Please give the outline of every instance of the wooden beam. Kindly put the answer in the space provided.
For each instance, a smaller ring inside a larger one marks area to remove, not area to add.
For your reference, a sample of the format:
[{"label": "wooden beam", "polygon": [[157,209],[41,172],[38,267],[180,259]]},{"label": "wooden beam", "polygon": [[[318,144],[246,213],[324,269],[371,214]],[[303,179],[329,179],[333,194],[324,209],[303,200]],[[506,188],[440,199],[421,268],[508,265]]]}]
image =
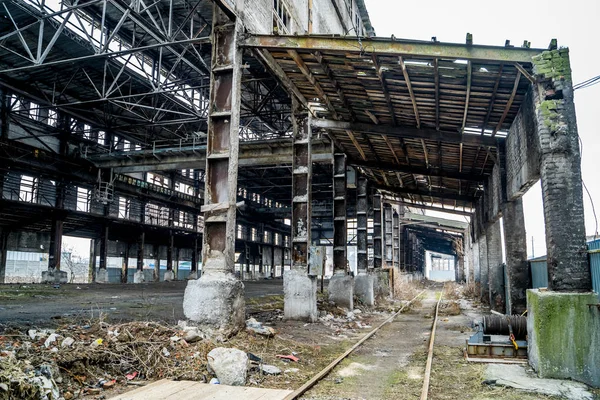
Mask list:
[{"label": "wooden beam", "polygon": [[496,61],[527,63],[531,63],[532,57],[540,54],[547,49],[536,49],[516,47],[490,46],[408,40],[376,38],[361,38],[361,45],[359,47],[355,36],[337,37],[326,35],[295,36],[291,35],[251,35],[242,40],[242,46],[247,47],[292,50],[325,51],[346,54],[350,53],[359,54],[372,54],[411,57],[440,58],[454,60],[458,59],[465,60]]},{"label": "wooden beam", "polygon": [[345,130],[346,133],[351,140],[354,146],[357,150],[363,159],[364,161],[365,159],[366,162],[367,158],[363,150],[357,140],[354,134],[351,130],[347,129],[348,130]]},{"label": "wooden beam", "polygon": [[300,55],[294,50],[289,50],[288,53],[292,58],[300,70],[307,79],[313,86],[318,95],[326,104],[328,108],[334,117],[334,118],[339,119],[340,117],[333,106],[328,96],[323,89],[312,73],[306,65]]},{"label": "wooden beam", "polygon": [[[399,201],[386,198],[386,201],[397,204],[402,205],[413,208],[418,208],[422,209],[442,212],[459,215],[471,217],[473,216],[473,213],[471,212],[449,208],[438,207],[430,205],[416,203],[412,202],[408,202],[405,200]],[[471,206],[468,208],[472,208],[472,204]]]},{"label": "wooden beam", "polygon": [[461,129],[461,133],[463,133],[465,128],[468,114],[469,105],[471,88],[472,74],[472,66],[471,61],[468,61],[467,68],[467,83],[466,96],[464,112],[463,116],[463,120]]},{"label": "wooden beam", "polygon": [[356,160],[349,157],[347,163],[352,166],[378,170],[384,170],[390,172],[394,172],[414,174],[436,177],[465,180],[465,181],[480,182],[484,180],[485,176],[477,174],[460,173],[437,169],[403,165],[399,165],[392,163]]},{"label": "wooden beam", "polygon": [[412,90],[412,85],[409,77],[408,72],[403,59],[401,55],[399,58],[399,62],[402,69],[403,74],[409,93],[412,102],[417,128],[420,128],[420,118],[417,104],[413,89]]},{"label": "wooden beam", "polygon": [[466,201],[471,203],[475,202],[477,198],[471,196],[461,195],[450,193],[443,193],[435,191],[425,191],[417,189],[404,188],[400,188],[388,186],[378,184],[373,186],[380,190],[389,192],[395,194],[404,195],[408,194],[412,194],[424,196],[429,196],[435,198],[450,200]]},{"label": "wooden beam", "polygon": [[518,70],[517,74],[513,87],[513,89],[510,97],[508,101],[503,114],[492,134],[491,136],[494,137],[498,130],[500,130],[505,119],[508,113],[509,112],[513,102],[516,95],[522,73]]},{"label": "wooden beam", "polygon": [[384,96],[393,125],[397,125],[397,123],[394,109],[389,92],[388,88],[379,64],[377,55],[373,53],[372,58],[376,73],[380,82]]},{"label": "wooden beam", "polygon": [[481,135],[483,135],[489,121],[497,95],[497,91],[500,83],[503,71],[504,64],[500,64],[498,74],[496,78],[494,86],[488,107],[488,109],[482,125]]},{"label": "wooden beam", "polygon": [[535,79],[522,65],[517,62],[515,62],[514,65],[517,69],[519,71],[533,84],[536,84],[536,80]]},{"label": "wooden beam", "polygon": [[311,119],[312,127],[318,128],[336,130],[345,130],[350,129],[356,132],[363,132],[369,134],[383,135],[392,137],[405,138],[412,138],[428,140],[440,141],[444,143],[463,143],[466,145],[478,146],[476,145],[495,146],[505,138],[494,138],[486,136],[467,134],[461,134],[457,132],[445,131],[439,131],[432,129],[395,126],[385,125],[381,124],[379,125],[364,123],[328,120],[324,119]]},{"label": "wooden beam", "polygon": [[439,65],[438,58],[434,58],[434,71],[435,93],[435,122],[436,130],[440,130],[439,123],[439,106],[440,102],[439,95]]}]

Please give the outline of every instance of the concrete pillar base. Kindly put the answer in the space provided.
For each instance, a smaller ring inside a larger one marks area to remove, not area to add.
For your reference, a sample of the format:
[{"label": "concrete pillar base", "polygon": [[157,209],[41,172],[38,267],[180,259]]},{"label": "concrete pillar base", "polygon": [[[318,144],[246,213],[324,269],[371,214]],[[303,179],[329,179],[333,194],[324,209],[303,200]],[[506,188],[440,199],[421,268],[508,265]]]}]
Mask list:
[{"label": "concrete pillar base", "polygon": [[245,310],[244,287],[243,283],[230,273],[218,272],[204,273],[199,279],[189,281],[185,290],[183,304],[184,315],[189,319],[197,323],[200,329],[208,333],[218,332],[227,336],[234,334],[245,326]]},{"label": "concrete pillar base", "polygon": [[381,270],[374,272],[375,276],[374,285],[375,297],[386,297],[390,295],[390,273],[386,270]]},{"label": "concrete pillar base", "polygon": [[109,280],[108,273],[107,269],[99,269],[96,274],[96,283],[109,283]]},{"label": "concrete pillar base", "polygon": [[134,283],[137,284],[145,282],[145,275],[143,270],[137,270],[134,275]]},{"label": "concrete pillar base", "polygon": [[42,271],[42,283],[53,283],[64,284],[68,283],[68,274],[66,271],[54,270],[50,270],[46,271]]},{"label": "concrete pillar base", "polygon": [[328,295],[329,301],[333,301],[337,306],[349,309],[351,312],[354,308],[353,297],[354,281],[353,277],[344,273],[335,273],[329,281],[328,290]]},{"label": "concrete pillar base", "polygon": [[199,274],[198,273],[197,271],[194,271],[190,273],[187,278],[189,280],[194,280],[198,279]]},{"label": "concrete pillar base", "polygon": [[364,305],[368,306],[372,306],[375,304],[374,281],[373,275],[366,273],[359,273],[354,279],[354,292],[357,297]]},{"label": "concrete pillar base", "polygon": [[598,296],[594,293],[569,293],[533,290],[527,290],[527,302],[528,316],[527,320],[528,336],[528,350],[529,362],[542,378],[574,379],[596,387],[600,387],[600,310],[596,307],[591,307],[587,305],[598,303]]},{"label": "concrete pillar base", "polygon": [[164,274],[164,281],[171,281],[175,280],[175,275],[173,271],[171,270],[166,270]]},{"label": "concrete pillar base", "polygon": [[284,271],[283,278],[284,282],[284,316],[286,319],[299,320],[306,320],[311,322],[315,322],[318,316],[317,309],[317,281],[315,277],[309,276],[304,271],[292,270]]}]

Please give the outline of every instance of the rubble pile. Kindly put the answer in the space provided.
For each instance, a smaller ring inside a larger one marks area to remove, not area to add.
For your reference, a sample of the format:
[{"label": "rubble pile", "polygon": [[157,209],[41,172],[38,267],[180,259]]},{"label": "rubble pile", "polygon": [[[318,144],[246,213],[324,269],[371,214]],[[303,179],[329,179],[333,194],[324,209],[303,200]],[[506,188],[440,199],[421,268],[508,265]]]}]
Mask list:
[{"label": "rubble pile", "polygon": [[189,343],[184,337],[200,337],[176,327],[168,327],[152,322],[137,322],[115,325],[100,322],[92,325],[67,325],[55,330],[45,329],[39,330],[31,329],[26,332],[6,332],[0,339],[0,399],[33,399],[52,400],[78,398],[87,394],[97,394],[118,384],[135,384],[141,381],[165,378],[203,380],[207,374],[207,353],[215,346],[210,341],[192,339]]}]

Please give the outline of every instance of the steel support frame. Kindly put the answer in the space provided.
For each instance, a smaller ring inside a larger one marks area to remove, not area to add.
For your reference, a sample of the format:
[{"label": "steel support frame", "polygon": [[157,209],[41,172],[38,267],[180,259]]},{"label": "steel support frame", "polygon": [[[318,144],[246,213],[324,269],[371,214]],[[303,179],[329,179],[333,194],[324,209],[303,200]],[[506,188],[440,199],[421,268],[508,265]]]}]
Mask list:
[{"label": "steel support frame", "polygon": [[204,215],[203,262],[205,273],[220,272],[233,275],[235,258],[236,211],[239,141],[238,131],[241,90],[241,77],[242,51],[237,46],[237,38],[241,33],[241,23],[237,20],[233,22],[215,5],[213,27],[213,52],[211,76],[210,107],[208,119],[208,135],[206,164],[205,205],[201,208]]},{"label": "steel support frame", "polygon": [[393,265],[395,270],[399,272],[400,250],[400,220],[399,215],[395,209],[393,212]]},{"label": "steel support frame", "polygon": [[347,214],[346,191],[347,184],[346,163],[346,155],[342,153],[335,153],[333,157],[333,224],[334,228],[333,253],[333,270],[334,274],[339,273],[346,273],[348,269],[347,264]]},{"label": "steel support frame", "polygon": [[373,267],[375,271],[380,271],[382,267],[382,196],[378,193],[374,193],[372,202],[373,206],[373,254],[374,260]]},{"label": "steel support frame", "polygon": [[366,273],[368,269],[368,199],[367,195],[368,191],[368,181],[366,177],[361,176],[358,178],[357,189],[357,269],[358,273]]},{"label": "steel support frame", "polygon": [[384,261],[384,268],[393,268],[393,217],[391,205],[388,203],[384,203],[383,208],[384,221],[383,225],[384,239],[384,253],[383,257]]}]

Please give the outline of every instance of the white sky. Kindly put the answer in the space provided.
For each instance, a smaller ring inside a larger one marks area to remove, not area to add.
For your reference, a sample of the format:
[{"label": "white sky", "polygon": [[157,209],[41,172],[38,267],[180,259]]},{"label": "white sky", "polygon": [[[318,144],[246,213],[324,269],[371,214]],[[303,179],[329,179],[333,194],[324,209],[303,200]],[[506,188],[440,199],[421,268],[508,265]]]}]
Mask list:
[{"label": "white sky", "polygon": [[[532,47],[546,48],[552,38],[557,38],[560,47],[569,47],[574,84],[600,75],[600,63],[597,40],[600,35],[600,2],[596,0],[573,0],[568,2],[553,0],[547,0],[543,2],[506,0],[498,3],[487,2],[434,0],[415,2],[380,0],[364,0],[377,36],[388,37],[394,34],[397,38],[427,40],[436,35],[438,41],[464,43],[467,32],[472,33],[474,44],[504,45],[506,38],[515,46],[520,46],[524,40],[530,41]],[[600,85],[575,91],[575,97],[579,134],[583,143],[582,158],[583,178],[600,213],[600,183],[594,176],[600,166],[600,141],[596,124],[598,108],[597,101],[600,96]],[[532,237],[535,243],[535,256],[546,254],[544,223],[541,192],[539,181],[524,197],[525,218],[528,241],[528,255],[532,255],[531,247]],[[587,235],[593,235],[596,229],[589,197],[584,190],[584,199]]]},{"label": "white sky", "polygon": [[[472,32],[475,44],[504,45],[506,38],[514,45],[519,47],[524,40],[530,41],[532,47],[546,48],[552,38],[557,38],[559,46],[569,46],[574,84],[600,74],[600,62],[597,40],[600,36],[600,0],[573,0],[568,2],[553,0],[539,1],[507,0],[498,3],[463,1],[432,0],[416,2],[386,0],[365,0],[372,23],[378,36],[387,37],[394,35],[398,38],[428,40],[435,35],[438,41],[464,43],[467,32]],[[600,96],[600,84],[577,92],[575,98],[579,131],[583,145],[582,156],[583,178],[600,213],[600,182],[595,179],[595,173],[600,166],[600,141],[596,125],[597,101]],[[524,197],[528,250],[528,255],[532,255],[531,247],[532,237],[535,244],[535,256],[545,254],[545,243],[544,222],[540,186],[538,182]],[[595,223],[589,198],[584,190],[584,198],[587,235],[594,235]],[[80,239],[72,243],[82,255],[89,252],[89,241]],[[66,243],[72,242],[72,238],[65,238]]]}]

